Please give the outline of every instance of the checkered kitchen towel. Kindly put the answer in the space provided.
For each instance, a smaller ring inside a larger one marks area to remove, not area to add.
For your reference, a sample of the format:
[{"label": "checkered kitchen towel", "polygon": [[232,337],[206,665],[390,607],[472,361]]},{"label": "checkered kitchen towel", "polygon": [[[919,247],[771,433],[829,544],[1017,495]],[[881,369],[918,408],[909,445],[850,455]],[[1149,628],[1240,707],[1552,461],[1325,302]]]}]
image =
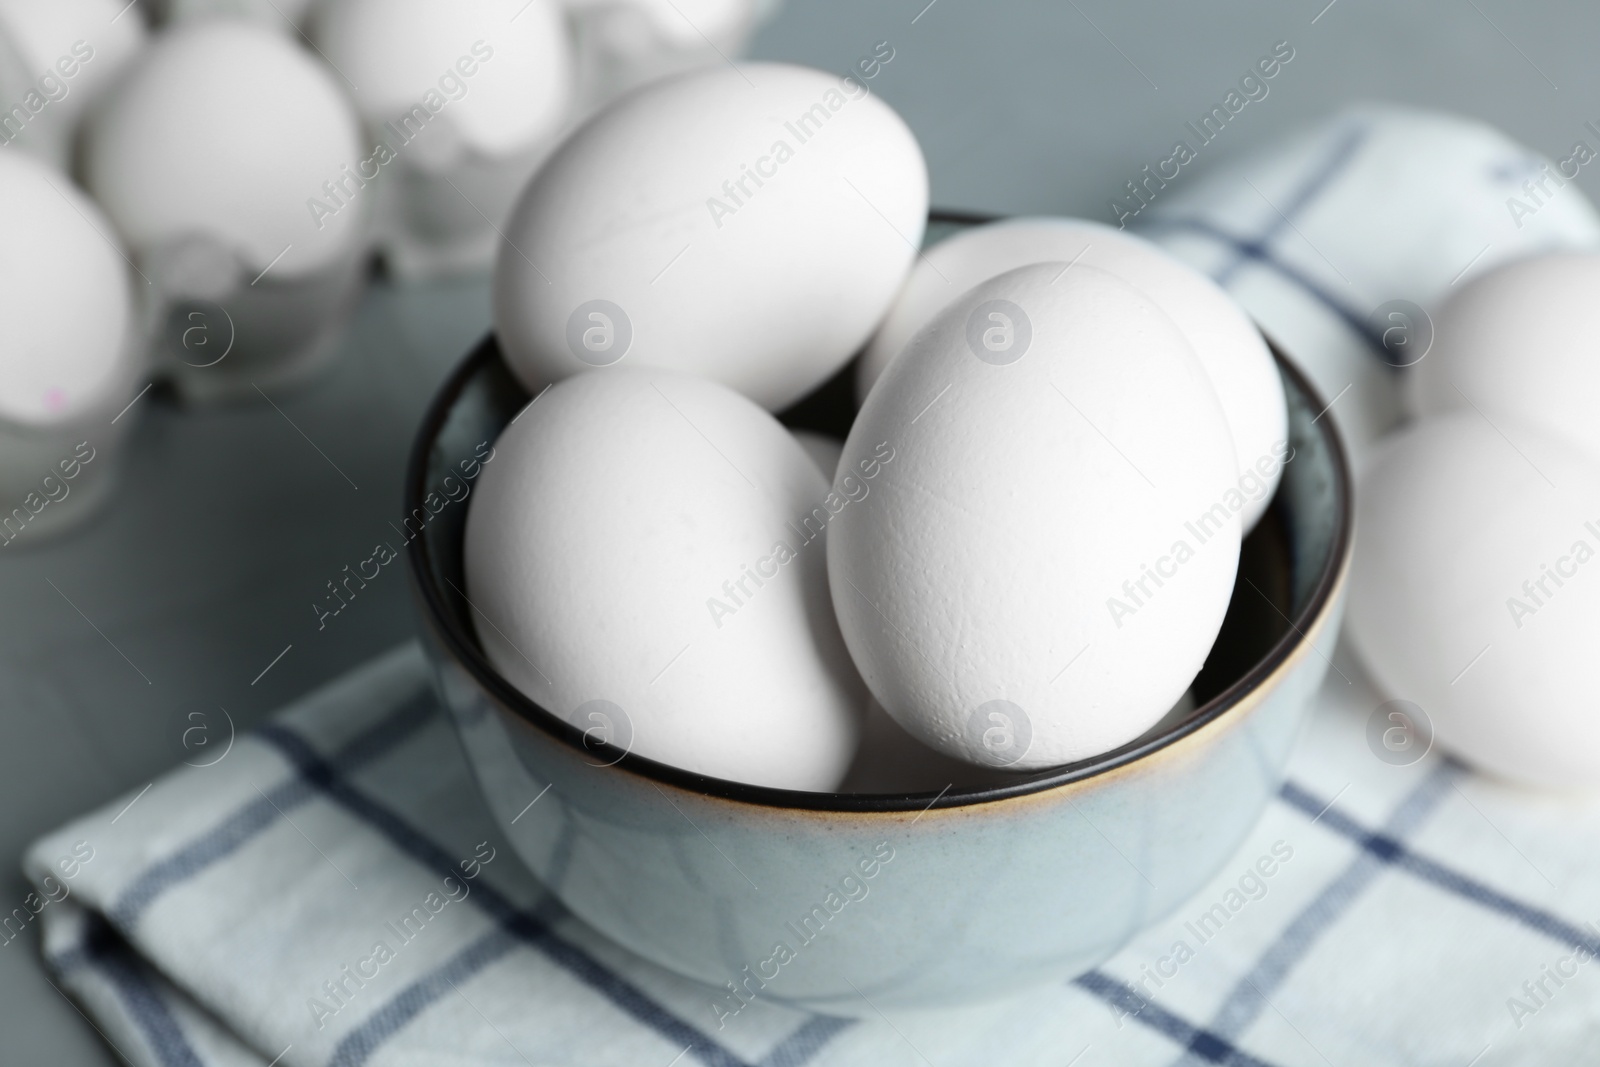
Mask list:
[{"label": "checkered kitchen towel", "polygon": [[[1388,364],[1408,364],[1426,351],[1432,329],[1426,316],[1462,282],[1500,263],[1541,252],[1600,246],[1600,218],[1572,178],[1600,149],[1600,122],[1572,123],[1571,144],[1552,162],[1484,124],[1451,115],[1388,104],[1350,107],[1311,127],[1197,177],[1149,170],[1113,208],[1124,221],[1218,281],[1285,348],[1326,397],[1356,459],[1402,416],[1397,376]],[[1185,136],[1201,158],[1215,150],[1186,128]]]},{"label": "checkered kitchen towel", "polygon": [[[1144,1064],[1541,1066],[1591,1061],[1600,1031],[1600,928],[1600,799],[1523,792],[1476,776],[1434,753],[1407,767],[1379,760],[1366,739],[1376,699],[1354,665],[1338,657],[1281,792],[1250,839],[1210,886],[1115,958],[1083,977],[992,1004],[855,1021],[812,1016],[759,1002],[719,1031],[707,990],[630,956],[567,915],[516,862],[482,808],[418,648],[406,645],[301,701],[210,767],[185,767],[38,842],[27,855],[49,971],[126,1060],[138,1065],[521,1065],[777,1067]],[[403,922],[420,904],[432,918]],[[345,978],[359,960],[368,979]]]}]

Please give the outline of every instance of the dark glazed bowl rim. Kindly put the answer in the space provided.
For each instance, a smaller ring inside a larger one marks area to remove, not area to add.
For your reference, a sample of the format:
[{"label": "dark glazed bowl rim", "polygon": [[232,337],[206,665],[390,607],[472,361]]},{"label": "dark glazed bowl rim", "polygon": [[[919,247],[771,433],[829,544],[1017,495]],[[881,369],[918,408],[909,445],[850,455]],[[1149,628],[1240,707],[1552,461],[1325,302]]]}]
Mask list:
[{"label": "dark glazed bowl rim", "polygon": [[[406,551],[413,590],[421,603],[425,622],[438,643],[492,700],[581,757],[604,759],[601,770],[630,773],[649,782],[757,806],[834,813],[900,813],[969,806],[1045,792],[1110,772],[1155,754],[1217,720],[1270,680],[1303,643],[1336,597],[1349,551],[1353,529],[1352,488],[1347,457],[1332,419],[1314,419],[1326,445],[1333,469],[1333,499],[1338,525],[1305,606],[1289,620],[1288,628],[1250,669],[1176,725],[1159,734],[1085,760],[1005,784],[933,792],[877,794],[807,792],[738,782],[699,774],[586,738],[584,732],[531,700],[492,667],[473,635],[457,622],[430,566],[431,543],[427,526],[408,543]],[[485,365],[501,356],[492,330],[448,377],[430,403],[417,432],[408,461],[404,486],[404,515],[424,506],[432,448],[463,391]],[[1277,367],[1313,404],[1326,404],[1306,376],[1267,338]],[[964,212],[930,211],[930,222],[974,225],[994,221],[994,217]]]}]

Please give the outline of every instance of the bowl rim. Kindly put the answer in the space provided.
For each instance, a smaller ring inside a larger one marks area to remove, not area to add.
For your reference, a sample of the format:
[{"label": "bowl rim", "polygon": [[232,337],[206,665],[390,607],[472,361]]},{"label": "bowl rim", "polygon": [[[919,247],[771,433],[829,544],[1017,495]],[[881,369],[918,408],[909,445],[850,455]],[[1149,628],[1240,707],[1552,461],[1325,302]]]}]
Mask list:
[{"label": "bowl rim", "polygon": [[[934,808],[977,807],[988,803],[1037,794],[1104,775],[1156,755],[1220,719],[1265,685],[1302,646],[1311,642],[1318,620],[1332,608],[1347,563],[1353,534],[1352,482],[1348,457],[1333,419],[1313,418],[1332,462],[1334,505],[1337,528],[1305,606],[1288,620],[1288,628],[1249,670],[1168,730],[1090,758],[1024,777],[1017,782],[931,792],[874,794],[802,791],[722,779],[663,763],[607,743],[596,744],[584,732],[529,698],[490,665],[475,638],[456,623],[430,567],[430,542],[427,525],[405,546],[413,593],[421,601],[423,620],[439,644],[500,706],[581,756],[605,759],[591,766],[630,773],[658,787],[664,784],[701,795],[763,807],[838,813],[895,815]],[[403,515],[423,505],[433,445],[467,385],[487,363],[502,357],[492,328],[446,378],[429,404],[413,440],[403,484]],[[1277,367],[1325,415],[1328,404],[1303,372],[1262,332]],[[996,219],[976,213],[933,209],[930,222],[981,224]]]}]

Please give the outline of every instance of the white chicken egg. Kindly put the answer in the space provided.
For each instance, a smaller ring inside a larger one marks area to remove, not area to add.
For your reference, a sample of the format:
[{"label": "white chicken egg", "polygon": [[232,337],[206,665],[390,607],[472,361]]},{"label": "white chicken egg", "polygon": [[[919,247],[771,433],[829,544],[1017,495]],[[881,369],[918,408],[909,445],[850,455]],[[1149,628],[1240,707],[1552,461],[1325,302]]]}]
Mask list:
[{"label": "white chicken egg", "polygon": [[553,386],[519,415],[500,436],[475,492],[464,541],[468,592],[484,620],[478,633],[493,664],[535,702],[568,721],[581,722],[597,706],[631,751],[681,768],[729,780],[804,790],[832,790],[843,777],[856,747],[865,694],[832,615],[821,535],[806,522],[830,497],[826,481],[788,431],[753,403],[717,383],[659,370],[624,370],[577,375]]},{"label": "white chicken egg", "polygon": [[246,284],[270,263],[277,278],[307,274],[342,258],[361,237],[362,211],[344,204],[359,194],[331,195],[360,154],[360,125],[335,75],[311,55],[280,36],[243,22],[208,21],[181,26],[157,38],[134,64],[125,83],[94,118],[86,148],[85,177],[90,189],[131,243],[140,252],[197,236],[213,241],[238,255]]},{"label": "white chicken egg", "polygon": [[138,388],[144,370],[138,349],[138,311],[129,278],[130,270],[111,227],[97,207],[63,176],[32,156],[0,151],[0,323],[0,514],[0,544],[62,526],[85,512],[109,485],[116,447],[135,417],[119,418]]},{"label": "white chicken egg", "polygon": [[862,398],[911,336],[949,302],[979,282],[1027,264],[1050,260],[1097,267],[1124,279],[1153,300],[1185,336],[1207,372],[1229,422],[1240,471],[1240,488],[1249,499],[1241,519],[1247,533],[1267,508],[1280,476],[1287,421],[1286,405],[1278,372],[1261,334],[1235,302],[1211,280],[1145,240],[1100,224],[1068,218],[1012,218],[964,231],[934,246],[919,261],[858,365],[857,397]]},{"label": "white chicken egg", "polygon": [[327,350],[329,338],[360,290],[369,204],[352,169],[360,155],[360,124],[336,77],[322,62],[284,37],[249,22],[220,20],[185,23],[163,34],[135,59],[122,82],[86,124],[84,180],[130,246],[143,273],[152,279],[177,322],[163,337],[188,336],[185,321],[203,303],[214,328],[230,335],[227,360],[216,365],[171,343],[157,352],[196,391],[233,385],[253,397],[251,385],[299,376]]},{"label": "white chicken egg", "polygon": [[0,0],[0,146],[9,143],[37,153],[62,169],[69,165],[72,137],[86,108],[145,42],[146,33],[137,12],[128,12],[124,0]]},{"label": "white chicken egg", "polygon": [[[1341,431],[1358,473],[1370,446],[1402,418],[1399,378],[1393,367],[1413,364],[1428,350],[1431,310],[1454,286],[1503,262],[1548,249],[1591,247],[1600,242],[1600,218],[1577,185],[1562,178],[1551,163],[1484,123],[1411,107],[1360,105],[1200,176],[1167,182],[1180,171],[1160,164],[1132,182],[1112,206],[1118,218],[1217,280],[1312,379]],[[1195,136],[1189,146],[1201,152],[1218,151]]]},{"label": "white chicken egg", "polygon": [[1387,696],[1414,702],[1430,717],[1437,743],[1487,771],[1528,784],[1560,787],[1600,785],[1600,715],[1600,661],[1594,654],[1600,643],[1600,466],[1566,442],[1509,418],[1464,411],[1422,420],[1383,445],[1368,471],[1357,502],[1357,536],[1347,626],[1356,649]]},{"label": "white chicken egg", "polygon": [[571,100],[573,75],[570,39],[559,9],[551,0],[463,0],[445,5],[433,0],[331,0],[315,13],[313,36],[321,53],[360,89],[354,97],[374,146],[356,167],[362,177],[378,181],[387,201],[381,242],[400,275],[413,276],[490,267],[501,227],[522,187],[540,162],[566,117]]},{"label": "white chicken egg", "polygon": [[843,635],[871,691],[889,714],[927,745],[972,762],[1033,770],[1091,757],[1138,737],[1174,705],[1204,663],[1230,600],[1240,550],[1239,508],[1223,502],[1237,476],[1231,434],[1207,374],[1180,332],[1148,296],[1098,268],[1056,262],[1019,268],[982,283],[949,305],[894,359],[868,397],[849,436],[835,486],[850,499],[828,525],[830,581]]},{"label": "white chicken egg", "polygon": [[1590,252],[1566,252],[1531,258],[1504,265],[1462,285],[1436,313],[1433,351],[1409,375],[1413,408],[1423,416],[1459,409],[1478,409],[1493,419],[1504,416],[1568,438],[1600,463],[1600,341],[1600,255]]},{"label": "white chicken egg", "polygon": [[928,181],[921,153],[905,123],[858,81],[790,65],[758,63],[723,66],[655,83],[614,103],[568,137],[533,178],[514,210],[497,263],[494,300],[496,330],[508,364],[530,390],[583,370],[613,365],[666,367],[719,380],[771,410],[780,410],[831,376],[863,344],[904,279],[925,225]]},{"label": "white chicken egg", "polygon": [[130,269],[103,214],[74,184],[32,157],[0,153],[0,231],[6,235],[0,246],[0,298],[7,308],[0,371],[0,419],[40,427],[71,420],[119,400],[138,373],[129,344],[137,316],[129,280]]}]

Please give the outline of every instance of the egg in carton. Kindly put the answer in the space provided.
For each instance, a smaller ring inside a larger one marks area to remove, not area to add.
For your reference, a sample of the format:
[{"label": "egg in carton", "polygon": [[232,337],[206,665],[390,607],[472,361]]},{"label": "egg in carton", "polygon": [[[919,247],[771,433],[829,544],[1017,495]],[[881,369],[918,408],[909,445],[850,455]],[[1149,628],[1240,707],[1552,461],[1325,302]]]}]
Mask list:
[{"label": "egg in carton", "polygon": [[414,278],[490,268],[502,228],[517,195],[552,146],[570,111],[574,78],[571,40],[554,0],[465,0],[447,5],[427,0],[332,0],[316,13],[310,30],[320,52],[351,82],[368,141],[352,172],[360,196],[377,198],[377,244],[397,275]]},{"label": "egg in carton", "polygon": [[743,52],[756,27],[775,12],[778,0],[563,0],[574,29],[580,75],[580,111],[586,113],[637,86],[665,76],[712,64],[725,63]]},{"label": "egg in carton", "polygon": [[91,102],[143,46],[147,35],[137,13],[127,12],[118,0],[0,0],[0,144],[32,152],[61,169],[69,168],[74,133]]},{"label": "egg in carton", "polygon": [[111,491],[121,442],[136,416],[128,414],[146,375],[142,356],[137,278],[100,209],[64,177],[30,155],[0,152],[0,312],[0,480],[0,548],[33,542],[82,522]]},{"label": "egg in carton", "polygon": [[[1484,123],[1426,110],[1384,105],[1356,106],[1202,177],[1185,178],[1181,169],[1223,126],[1214,119],[1186,142],[1190,150],[1143,172],[1111,206],[1119,219],[1217,280],[1289,352],[1323,394],[1360,470],[1372,443],[1404,419],[1399,371],[1425,358],[1432,336],[1432,309],[1465,281],[1501,263],[1545,251],[1593,246],[1600,238],[1600,218],[1579,189],[1557,176],[1549,162]],[[1531,188],[1539,207],[1528,211]]]},{"label": "egg in carton", "polygon": [[187,396],[200,400],[255,396],[257,391],[300,381],[325,364],[364,282],[370,201],[361,195],[351,169],[361,155],[359,122],[336,75],[309,53],[278,34],[241,20],[209,20],[185,24],[163,33],[130,67],[117,92],[98,106],[85,127],[81,168],[86,186],[104,208],[156,292],[148,325],[153,360]]}]

